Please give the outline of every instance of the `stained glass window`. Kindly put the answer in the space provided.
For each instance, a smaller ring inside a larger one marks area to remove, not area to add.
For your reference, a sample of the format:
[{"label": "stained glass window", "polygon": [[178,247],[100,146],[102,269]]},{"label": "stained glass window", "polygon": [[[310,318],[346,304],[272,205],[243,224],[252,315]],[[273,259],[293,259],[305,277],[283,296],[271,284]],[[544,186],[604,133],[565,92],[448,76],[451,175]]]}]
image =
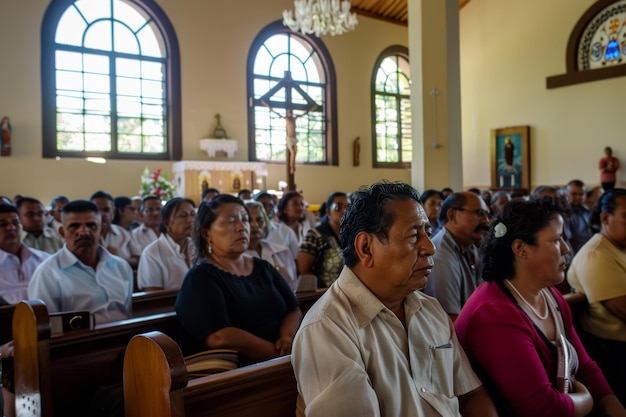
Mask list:
[{"label": "stained glass window", "polygon": [[328,122],[335,119],[330,105],[334,100],[334,72],[328,53],[319,39],[302,35],[291,31],[279,21],[264,28],[253,43],[248,60],[249,124],[250,160],[284,162],[287,154],[287,117],[295,118],[296,158],[297,163],[336,164],[336,129]]},{"label": "stained glass window", "polygon": [[152,0],[57,0],[52,2],[44,19],[43,30],[52,36],[42,36],[42,65],[50,71],[44,71],[43,83],[44,156],[101,156],[124,159],[180,159],[180,99],[178,50],[174,33],[165,15]]},{"label": "stained glass window", "polygon": [[374,146],[373,161],[375,167],[408,167],[412,158],[412,135],[410,89],[410,71],[408,57],[408,49],[400,46],[393,46],[385,50],[379,57],[374,68],[372,88],[372,111]]},{"label": "stained glass window", "polygon": [[625,64],[626,62],[626,0],[615,2],[609,5],[599,12],[595,16],[587,25],[584,30],[578,48],[578,70],[590,70]]}]

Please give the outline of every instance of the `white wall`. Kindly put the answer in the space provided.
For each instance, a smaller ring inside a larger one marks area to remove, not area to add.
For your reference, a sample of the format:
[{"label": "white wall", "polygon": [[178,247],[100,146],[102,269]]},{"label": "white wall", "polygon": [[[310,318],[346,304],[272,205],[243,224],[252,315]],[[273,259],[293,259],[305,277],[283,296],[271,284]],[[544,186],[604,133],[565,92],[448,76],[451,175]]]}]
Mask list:
[{"label": "white wall", "polygon": [[623,124],[623,98],[626,93],[626,78],[616,78],[548,90],[546,86],[546,77],[565,73],[565,52],[570,33],[578,20],[593,2],[589,0],[473,0],[460,12],[464,181],[465,186],[487,187],[490,183],[490,171],[484,168],[490,164],[490,129],[529,124],[531,128],[531,185],[562,184],[574,178],[582,179],[587,184],[599,184],[598,160],[603,156],[603,148],[608,145],[613,147],[616,156],[621,159],[624,167],[619,173],[618,182],[626,182],[626,143]]}]

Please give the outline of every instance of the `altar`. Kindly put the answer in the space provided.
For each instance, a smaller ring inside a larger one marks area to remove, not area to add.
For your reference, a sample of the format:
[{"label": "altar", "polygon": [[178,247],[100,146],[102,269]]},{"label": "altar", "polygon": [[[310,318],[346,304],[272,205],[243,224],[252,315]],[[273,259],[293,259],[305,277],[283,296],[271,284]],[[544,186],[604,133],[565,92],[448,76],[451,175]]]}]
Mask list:
[{"label": "altar", "polygon": [[206,188],[216,188],[222,193],[236,194],[240,189],[262,189],[266,188],[267,167],[265,163],[258,162],[204,161],[179,161],[172,165],[174,180],[177,185],[177,196],[189,198],[199,204],[201,199],[202,190]]}]

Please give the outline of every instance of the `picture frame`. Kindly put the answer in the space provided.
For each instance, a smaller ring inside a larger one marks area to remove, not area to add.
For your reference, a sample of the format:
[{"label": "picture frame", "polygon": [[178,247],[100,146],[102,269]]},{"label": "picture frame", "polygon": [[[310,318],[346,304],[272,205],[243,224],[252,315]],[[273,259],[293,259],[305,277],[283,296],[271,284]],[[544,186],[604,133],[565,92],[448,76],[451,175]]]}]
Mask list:
[{"label": "picture frame", "polygon": [[522,189],[529,190],[530,186],[530,126],[517,126],[491,130],[491,188],[507,190]]}]

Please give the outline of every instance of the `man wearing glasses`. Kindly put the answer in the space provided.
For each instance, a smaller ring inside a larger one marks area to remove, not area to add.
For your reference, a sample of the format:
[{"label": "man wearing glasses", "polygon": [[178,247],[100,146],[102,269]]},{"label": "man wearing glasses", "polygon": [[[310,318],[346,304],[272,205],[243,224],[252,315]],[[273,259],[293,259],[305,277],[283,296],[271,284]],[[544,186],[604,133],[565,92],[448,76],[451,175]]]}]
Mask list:
[{"label": "man wearing glasses", "polygon": [[443,228],[431,239],[437,249],[434,258],[434,265],[424,292],[432,296],[436,297],[450,317],[454,321],[468,298],[481,282],[478,247],[484,233],[489,230],[491,215],[485,203],[477,194],[469,192],[456,192],[447,197],[442,206],[439,218]]}]

